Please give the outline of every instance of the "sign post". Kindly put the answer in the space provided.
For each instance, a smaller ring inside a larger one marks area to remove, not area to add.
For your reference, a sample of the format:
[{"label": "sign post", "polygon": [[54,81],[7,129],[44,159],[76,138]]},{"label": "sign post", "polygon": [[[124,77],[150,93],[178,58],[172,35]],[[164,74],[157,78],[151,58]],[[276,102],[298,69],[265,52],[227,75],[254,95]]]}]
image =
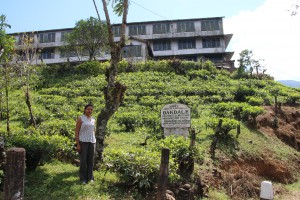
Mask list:
[{"label": "sign post", "polygon": [[166,104],[161,110],[161,124],[164,129],[164,135],[167,136],[174,134],[179,135],[181,135],[185,137],[188,137],[189,131],[189,129],[191,125],[190,112],[190,108],[187,106],[183,104]]}]

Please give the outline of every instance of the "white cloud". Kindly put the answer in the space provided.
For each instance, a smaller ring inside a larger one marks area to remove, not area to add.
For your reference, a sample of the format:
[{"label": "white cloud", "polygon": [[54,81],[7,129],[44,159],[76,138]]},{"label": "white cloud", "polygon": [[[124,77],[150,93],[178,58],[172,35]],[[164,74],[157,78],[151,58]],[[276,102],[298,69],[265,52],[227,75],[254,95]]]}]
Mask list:
[{"label": "white cloud", "polygon": [[[238,60],[240,52],[245,49],[252,50],[256,59],[263,59],[265,60],[264,64],[267,69],[267,73],[272,75],[277,80],[300,80],[300,13],[294,16],[291,16],[291,9],[296,0],[267,0],[259,7],[253,11],[242,11],[237,15],[230,18],[225,18],[224,23],[225,33],[232,33],[233,37],[228,50],[235,52],[233,59]],[[236,62],[236,68],[238,65],[237,61]]]}]

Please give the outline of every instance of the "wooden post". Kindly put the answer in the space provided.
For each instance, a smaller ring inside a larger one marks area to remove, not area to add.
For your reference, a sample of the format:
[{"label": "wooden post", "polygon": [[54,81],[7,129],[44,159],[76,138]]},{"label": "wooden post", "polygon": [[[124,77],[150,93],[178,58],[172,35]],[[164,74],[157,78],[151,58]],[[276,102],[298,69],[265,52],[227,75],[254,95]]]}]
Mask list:
[{"label": "wooden post", "polygon": [[7,155],[6,160],[4,178],[4,200],[23,200],[24,198],[24,188],[25,166],[25,149],[21,148],[12,148],[8,150],[7,149],[6,154]]},{"label": "wooden post", "polygon": [[240,136],[241,130],[240,121],[239,124],[237,126],[237,133],[236,138],[238,138],[239,134]]},{"label": "wooden post", "polygon": [[169,162],[169,158],[170,150],[166,148],[163,148],[162,151],[161,161],[160,168],[159,177],[158,188],[156,200],[165,200],[166,198],[167,181],[169,170],[169,165],[168,167]]},{"label": "wooden post", "polygon": [[195,145],[196,134],[194,129],[192,129],[191,132],[191,136],[190,147],[196,146]]},{"label": "wooden post", "polygon": [[239,109],[239,111],[237,113],[237,119],[239,123],[237,126],[237,133],[236,138],[238,138],[239,134],[240,136],[241,128],[240,124],[241,122],[241,109]]}]

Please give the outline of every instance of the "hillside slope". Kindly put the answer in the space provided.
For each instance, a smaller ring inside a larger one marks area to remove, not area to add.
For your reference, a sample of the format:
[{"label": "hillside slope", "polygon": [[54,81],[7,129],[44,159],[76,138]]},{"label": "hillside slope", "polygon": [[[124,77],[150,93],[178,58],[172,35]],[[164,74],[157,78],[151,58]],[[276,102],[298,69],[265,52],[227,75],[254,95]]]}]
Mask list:
[{"label": "hillside slope", "polygon": [[[105,168],[120,179],[120,183],[111,186],[128,191],[128,199],[137,199],[142,195],[143,199],[153,196],[157,182],[161,147],[172,147],[173,154],[170,160],[170,169],[174,170],[175,163],[180,163],[183,155],[195,155],[194,170],[190,176],[177,178],[172,171],[168,187],[177,198],[183,185],[189,184],[190,195],[197,199],[204,197],[211,199],[254,199],[259,197],[260,184],[262,180],[270,180],[274,183],[276,196],[285,194],[284,185],[296,182],[299,178],[299,106],[300,94],[299,90],[276,83],[267,76],[237,78],[235,75],[223,70],[218,70],[209,62],[202,63],[187,61],[150,61],[145,63],[129,64],[124,61],[120,62],[118,80],[127,86],[124,100],[118,111],[109,121],[104,152],[104,164]],[[25,136],[23,143],[19,141],[18,145],[34,144],[25,147],[29,150],[34,147],[33,151],[40,151],[45,154],[45,145],[58,146],[58,152],[51,154],[54,158],[69,162],[78,157],[73,150],[75,119],[81,115],[85,104],[91,102],[94,106],[94,117],[98,114],[104,106],[103,89],[106,85],[105,76],[105,69],[109,63],[90,62],[77,66],[44,66],[37,69],[38,73],[32,81],[32,107],[38,124],[36,129],[29,125],[28,112],[20,87],[15,87],[10,92],[9,106],[11,111],[10,123],[13,136]],[[168,138],[164,139],[160,118],[160,112],[163,106],[172,103],[178,103],[185,104],[191,108],[191,129],[196,131],[195,152],[191,153],[189,148],[189,140]],[[278,128],[274,127],[274,112],[272,108],[275,96],[283,105],[277,116]],[[6,127],[5,114],[3,110],[0,131],[1,135],[5,135]],[[219,136],[217,123],[221,118],[224,123]],[[11,146],[16,145],[13,137],[8,137]],[[237,124],[241,125],[241,132],[237,133]],[[57,141],[69,141],[61,144]],[[290,107],[285,105],[295,105]]]}]

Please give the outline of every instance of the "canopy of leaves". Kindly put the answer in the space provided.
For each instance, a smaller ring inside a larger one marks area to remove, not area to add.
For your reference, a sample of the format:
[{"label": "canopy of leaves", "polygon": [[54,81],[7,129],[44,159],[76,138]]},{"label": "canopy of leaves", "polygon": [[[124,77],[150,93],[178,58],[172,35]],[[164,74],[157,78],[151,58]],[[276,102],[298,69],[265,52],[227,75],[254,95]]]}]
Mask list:
[{"label": "canopy of leaves", "polygon": [[6,23],[6,17],[5,15],[1,15],[0,18],[0,56],[0,62],[6,62],[10,61],[13,57],[14,49],[14,43],[15,41],[13,36],[10,36],[6,34],[5,29],[6,27],[10,28],[10,25]]},{"label": "canopy of leaves", "polygon": [[94,56],[98,53],[103,52],[108,48],[107,43],[107,28],[106,23],[103,22],[96,18],[92,17],[89,18],[85,20],[81,20],[77,22],[75,27],[72,32],[67,35],[66,40],[67,45],[66,46],[66,51],[70,52],[74,52],[74,50],[77,55],[83,55],[88,54],[90,60],[92,60]]}]

